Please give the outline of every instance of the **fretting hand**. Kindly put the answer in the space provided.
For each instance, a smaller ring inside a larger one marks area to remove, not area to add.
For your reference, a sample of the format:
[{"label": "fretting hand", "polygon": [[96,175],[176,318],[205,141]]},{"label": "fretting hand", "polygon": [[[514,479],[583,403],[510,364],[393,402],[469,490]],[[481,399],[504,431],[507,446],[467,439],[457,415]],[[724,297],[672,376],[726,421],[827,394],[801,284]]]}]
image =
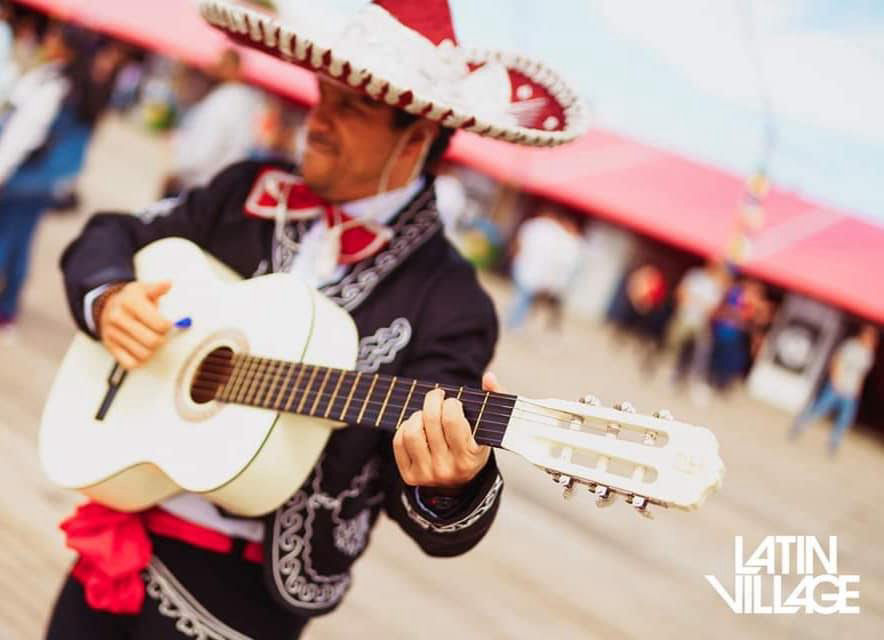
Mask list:
[{"label": "fretting hand", "polygon": [[[401,425],[393,439],[393,450],[398,469],[404,481],[411,486],[458,488],[466,485],[486,466],[490,453],[490,448],[478,444],[472,434],[472,427],[466,419],[461,402],[454,398],[445,398],[443,389],[434,389],[426,394],[422,410],[414,413]],[[504,392],[493,373],[486,373],[483,377],[482,386],[485,391]]]},{"label": "fretting hand", "polygon": [[166,336],[172,325],[158,310],[156,301],[171,289],[171,283],[165,281],[153,283],[130,282],[118,289],[106,294],[106,298],[96,305],[98,313],[97,326],[101,340],[120,365],[129,370],[144,364],[165,341]]}]

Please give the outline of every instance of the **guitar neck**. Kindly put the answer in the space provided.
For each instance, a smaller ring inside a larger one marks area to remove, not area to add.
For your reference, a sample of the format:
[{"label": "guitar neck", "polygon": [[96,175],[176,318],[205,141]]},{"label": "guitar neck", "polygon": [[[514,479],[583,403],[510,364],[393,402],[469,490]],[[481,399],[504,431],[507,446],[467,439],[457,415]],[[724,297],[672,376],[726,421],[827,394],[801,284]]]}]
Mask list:
[{"label": "guitar neck", "polygon": [[422,408],[425,394],[435,388],[444,389],[446,397],[454,397],[460,401],[478,444],[500,447],[517,398],[513,395],[490,392],[463,386],[446,385],[406,378],[290,362],[228,352],[209,356],[203,364],[194,383],[194,391],[219,401],[271,409],[282,412],[334,420],[355,426],[384,429],[394,431],[411,415]]}]

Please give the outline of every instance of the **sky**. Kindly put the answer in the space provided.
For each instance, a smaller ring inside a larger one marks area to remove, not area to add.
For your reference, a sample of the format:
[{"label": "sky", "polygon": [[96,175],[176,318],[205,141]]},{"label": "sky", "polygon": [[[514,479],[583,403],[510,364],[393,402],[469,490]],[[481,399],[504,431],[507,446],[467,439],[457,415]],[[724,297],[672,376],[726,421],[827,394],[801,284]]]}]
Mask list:
[{"label": "sky", "polygon": [[[573,83],[589,105],[594,124],[738,174],[747,174],[764,162],[765,125],[771,122],[776,141],[765,164],[774,183],[814,201],[830,205],[884,225],[884,0],[516,0],[450,0],[458,37],[464,45],[526,53],[549,64]],[[327,0],[344,8],[359,7],[366,0]],[[764,110],[765,94],[771,109]]]}]

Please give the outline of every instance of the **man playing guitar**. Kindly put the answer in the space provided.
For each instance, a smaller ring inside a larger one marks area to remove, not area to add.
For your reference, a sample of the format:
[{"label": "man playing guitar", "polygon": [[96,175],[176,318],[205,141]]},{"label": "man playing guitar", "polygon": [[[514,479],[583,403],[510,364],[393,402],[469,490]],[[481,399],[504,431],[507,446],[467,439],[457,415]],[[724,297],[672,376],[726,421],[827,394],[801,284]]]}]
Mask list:
[{"label": "man playing guitar", "polygon": [[[320,100],[309,117],[301,162],[243,162],[225,169],[208,184],[136,215],[104,212],[93,217],[61,258],[67,294],[77,326],[101,341],[124,369],[138,368],[175,335],[174,318],[165,318],[156,305],[175,283],[136,281],[133,254],[155,240],[176,235],[190,240],[245,278],[276,271],[297,274],[350,313],[360,334],[358,370],[430,379],[498,391],[493,374],[483,375],[497,340],[497,323],[493,307],[470,267],[445,240],[435,206],[432,170],[457,127],[522,144],[551,145],[568,141],[578,133],[577,102],[560,80],[537,64],[490,54],[476,61],[456,46],[447,0],[417,2],[378,0],[351,17],[320,16],[316,2],[293,6],[281,21],[226,0],[206,0],[201,7],[206,20],[235,39],[317,72]],[[439,389],[426,393],[421,410],[408,417],[394,436],[375,430],[342,429],[334,432],[311,475],[291,499],[263,518],[239,518],[190,493],[171,498],[134,520],[112,511],[82,509],[62,526],[81,557],[62,589],[49,626],[47,638],[295,638],[311,617],[334,610],[351,584],[350,567],[366,548],[371,530],[382,510],[430,556],[454,556],[473,548],[489,529],[499,504],[502,484],[491,450],[476,443],[460,402]],[[128,576],[120,577],[121,555],[87,559],[82,549],[112,533],[125,543],[144,539]]]}]

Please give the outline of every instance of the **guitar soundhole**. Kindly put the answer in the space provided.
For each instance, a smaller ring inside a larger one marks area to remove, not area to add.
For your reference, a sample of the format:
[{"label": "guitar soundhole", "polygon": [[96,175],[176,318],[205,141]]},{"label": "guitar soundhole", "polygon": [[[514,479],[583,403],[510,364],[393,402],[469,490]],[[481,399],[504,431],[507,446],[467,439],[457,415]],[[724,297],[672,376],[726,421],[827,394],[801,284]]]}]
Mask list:
[{"label": "guitar soundhole", "polygon": [[191,384],[190,395],[192,400],[198,404],[204,404],[216,399],[221,390],[229,380],[234,368],[233,359],[234,354],[232,349],[228,347],[220,347],[209,353],[200,364]]}]

